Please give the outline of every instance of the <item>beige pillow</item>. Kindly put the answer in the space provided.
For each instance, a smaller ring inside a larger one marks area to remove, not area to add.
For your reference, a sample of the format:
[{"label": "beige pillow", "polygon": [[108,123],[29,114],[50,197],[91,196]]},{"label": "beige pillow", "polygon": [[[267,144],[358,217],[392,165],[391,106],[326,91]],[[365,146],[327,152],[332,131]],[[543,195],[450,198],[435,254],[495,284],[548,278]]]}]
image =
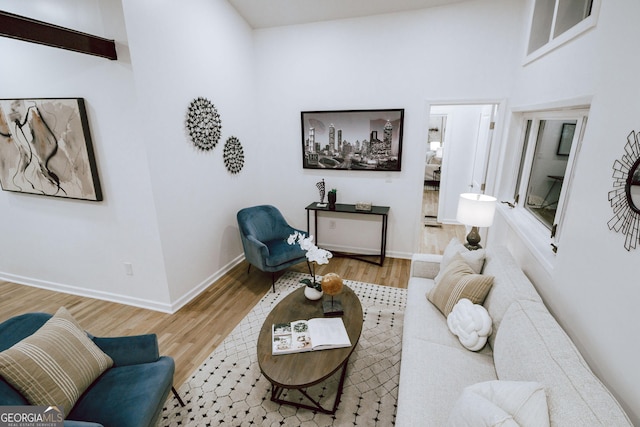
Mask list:
[{"label": "beige pillow", "polygon": [[486,254],[484,249],[473,250],[473,251],[467,249],[457,238],[453,238],[448,244],[444,251],[440,265],[440,271],[434,280],[436,284],[439,282],[444,271],[452,260],[455,254],[460,254],[472,269],[474,273],[480,274],[483,268]]},{"label": "beige pillow", "polygon": [[66,417],[84,391],[107,369],[113,365],[112,359],[98,348],[88,337],[86,333],[63,306],[35,333],[19,342],[12,347],[0,353],[0,375],[23,395],[32,405],[45,406],[62,406]]},{"label": "beige pillow", "polygon": [[439,282],[428,292],[427,296],[428,300],[436,306],[446,317],[452,310],[455,305],[460,299],[465,298],[469,299],[473,304],[482,304],[491,288],[493,284],[493,276],[475,274],[460,254],[454,254],[453,259],[443,273]]}]

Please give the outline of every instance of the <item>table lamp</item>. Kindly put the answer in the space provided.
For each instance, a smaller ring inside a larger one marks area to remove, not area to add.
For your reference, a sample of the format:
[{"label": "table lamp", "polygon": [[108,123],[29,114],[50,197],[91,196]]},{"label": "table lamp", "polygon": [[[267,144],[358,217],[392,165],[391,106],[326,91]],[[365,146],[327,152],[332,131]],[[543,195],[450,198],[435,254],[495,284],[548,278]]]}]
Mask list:
[{"label": "table lamp", "polygon": [[459,200],[456,219],[463,224],[472,227],[467,237],[467,243],[465,247],[470,250],[475,250],[481,248],[480,242],[481,238],[478,231],[478,227],[487,227],[492,226],[497,198],[482,194],[464,193],[460,195]]}]

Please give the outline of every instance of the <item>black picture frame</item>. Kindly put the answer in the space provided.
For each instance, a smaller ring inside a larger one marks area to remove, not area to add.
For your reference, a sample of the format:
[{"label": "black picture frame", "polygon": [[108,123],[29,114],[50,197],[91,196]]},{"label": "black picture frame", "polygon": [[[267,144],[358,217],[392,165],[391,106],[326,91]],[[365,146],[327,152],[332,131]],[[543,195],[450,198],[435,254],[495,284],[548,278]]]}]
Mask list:
[{"label": "black picture frame", "polygon": [[558,141],[557,155],[564,156],[569,156],[574,135],[576,126],[576,124],[572,123],[564,123],[562,126],[559,142]]},{"label": "black picture frame", "polygon": [[6,191],[93,201],[103,201],[84,98],[16,98],[14,99],[0,99],[0,182],[2,190]]},{"label": "black picture frame", "polygon": [[401,171],[404,109],[391,109],[307,111],[301,111],[302,161],[303,169],[320,169],[374,171]]}]

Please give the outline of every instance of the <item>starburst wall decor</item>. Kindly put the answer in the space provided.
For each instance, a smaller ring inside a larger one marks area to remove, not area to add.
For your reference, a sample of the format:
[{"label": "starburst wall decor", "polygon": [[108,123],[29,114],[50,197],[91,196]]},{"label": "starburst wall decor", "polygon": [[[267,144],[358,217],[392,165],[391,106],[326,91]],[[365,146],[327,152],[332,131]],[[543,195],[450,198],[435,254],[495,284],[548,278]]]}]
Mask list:
[{"label": "starburst wall decor", "polygon": [[223,157],[225,166],[230,173],[235,174],[240,172],[243,167],[244,163],[244,155],[243,148],[238,138],[232,136],[225,142]]},{"label": "starburst wall decor", "polygon": [[627,251],[635,249],[640,239],[640,206],[635,204],[632,197],[633,187],[640,187],[640,143],[639,139],[640,135],[633,130],[627,137],[627,142],[625,145],[625,152],[619,160],[615,160],[613,167],[613,189],[607,195],[614,213],[614,215],[608,222],[609,229],[626,235],[624,246]]},{"label": "starburst wall decor", "polygon": [[186,121],[186,129],[192,141],[197,148],[206,151],[213,149],[217,144],[221,135],[221,120],[216,108],[209,100],[203,97],[198,97],[192,101],[189,106]]}]

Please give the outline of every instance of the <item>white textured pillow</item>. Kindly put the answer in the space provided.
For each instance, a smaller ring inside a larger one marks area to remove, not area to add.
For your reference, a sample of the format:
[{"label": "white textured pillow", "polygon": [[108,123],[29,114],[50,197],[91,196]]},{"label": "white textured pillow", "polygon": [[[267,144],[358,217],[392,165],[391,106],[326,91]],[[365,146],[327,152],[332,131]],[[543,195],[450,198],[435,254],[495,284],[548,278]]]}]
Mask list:
[{"label": "white textured pillow", "polygon": [[447,323],[451,332],[458,337],[462,345],[466,348],[472,351],[477,351],[482,349],[485,345],[489,336],[492,332],[492,320],[487,311],[482,305],[474,304],[467,298],[462,298],[456,304],[453,309],[447,317]]},{"label": "white textured pillow", "polygon": [[485,259],[485,249],[480,249],[472,251],[468,250],[457,238],[453,238],[448,244],[444,251],[440,265],[440,271],[433,280],[437,284],[440,280],[444,271],[453,259],[455,254],[460,254],[465,261],[476,274],[480,274],[484,265]]},{"label": "white textured pillow", "polygon": [[495,380],[476,384],[466,387],[450,412],[447,426],[462,427],[546,427],[550,425],[545,391],[543,386],[536,382],[500,381]]}]

